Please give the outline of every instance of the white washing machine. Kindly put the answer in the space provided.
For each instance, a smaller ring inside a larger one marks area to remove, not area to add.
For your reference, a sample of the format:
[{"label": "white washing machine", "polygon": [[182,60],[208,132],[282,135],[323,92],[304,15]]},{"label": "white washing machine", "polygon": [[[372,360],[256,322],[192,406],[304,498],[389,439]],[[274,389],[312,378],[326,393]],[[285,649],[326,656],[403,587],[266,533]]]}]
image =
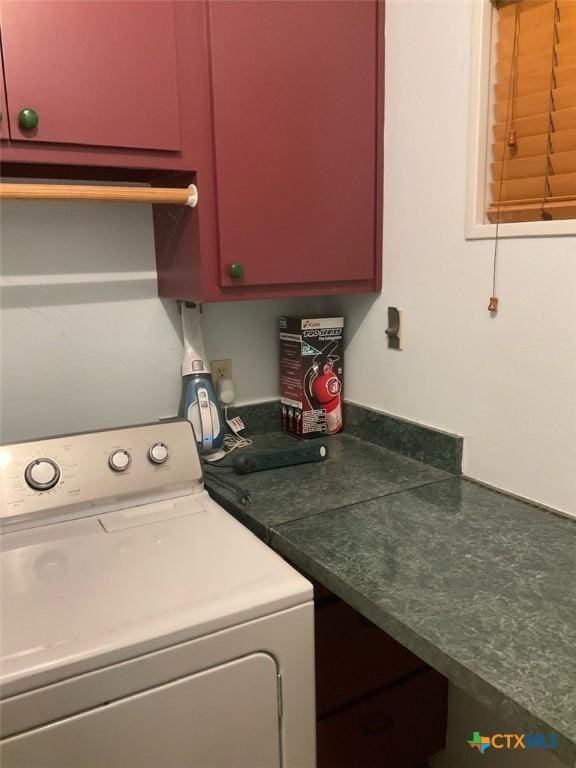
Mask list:
[{"label": "white washing machine", "polygon": [[0,450],[2,498],[0,763],[6,768],[311,768],[315,765],[315,736],[312,585],[214,502],[206,493],[190,423],[175,421],[4,446]]}]

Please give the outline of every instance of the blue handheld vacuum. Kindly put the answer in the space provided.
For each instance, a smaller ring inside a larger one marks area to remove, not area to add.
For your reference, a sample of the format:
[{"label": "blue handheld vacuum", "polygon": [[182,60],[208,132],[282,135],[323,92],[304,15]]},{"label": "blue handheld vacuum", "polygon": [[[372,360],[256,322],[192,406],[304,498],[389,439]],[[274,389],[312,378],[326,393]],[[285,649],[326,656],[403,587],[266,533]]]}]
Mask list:
[{"label": "blue handheld vacuum", "polygon": [[221,457],[225,429],[225,425],[220,406],[213,384],[211,374],[206,361],[201,328],[199,306],[182,303],[182,310],[184,353],[182,368],[183,384],[183,416],[191,422],[199,452],[211,460]]}]

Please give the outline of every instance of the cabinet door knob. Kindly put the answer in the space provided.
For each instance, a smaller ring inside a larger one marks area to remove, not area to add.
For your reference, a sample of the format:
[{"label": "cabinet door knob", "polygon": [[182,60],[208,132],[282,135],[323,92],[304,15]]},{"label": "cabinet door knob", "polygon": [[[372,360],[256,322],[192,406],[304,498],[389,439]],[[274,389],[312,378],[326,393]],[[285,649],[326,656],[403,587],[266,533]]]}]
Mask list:
[{"label": "cabinet door knob", "polygon": [[33,129],[37,127],[39,122],[39,115],[34,109],[30,108],[24,108],[19,111],[18,119],[19,127],[24,130],[29,130]]},{"label": "cabinet door knob", "polygon": [[242,278],[244,274],[244,268],[242,264],[238,263],[233,263],[229,265],[229,274],[230,278],[237,279]]}]

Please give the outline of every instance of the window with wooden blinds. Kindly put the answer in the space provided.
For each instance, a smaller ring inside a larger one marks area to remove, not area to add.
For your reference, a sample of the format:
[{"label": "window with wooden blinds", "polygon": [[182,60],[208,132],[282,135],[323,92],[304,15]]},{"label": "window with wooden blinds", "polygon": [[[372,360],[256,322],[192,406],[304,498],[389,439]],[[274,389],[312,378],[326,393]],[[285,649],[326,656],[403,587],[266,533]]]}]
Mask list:
[{"label": "window with wooden blinds", "polygon": [[494,88],[493,129],[490,199],[487,215],[490,222],[517,222],[576,218],[576,0],[501,0],[496,6],[498,10],[495,84]]}]

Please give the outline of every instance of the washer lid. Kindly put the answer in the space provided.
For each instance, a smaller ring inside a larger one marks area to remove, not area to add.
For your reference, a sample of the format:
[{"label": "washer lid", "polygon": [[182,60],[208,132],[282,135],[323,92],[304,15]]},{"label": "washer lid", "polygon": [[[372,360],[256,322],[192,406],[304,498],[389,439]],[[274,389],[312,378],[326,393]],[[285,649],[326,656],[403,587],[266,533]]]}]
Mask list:
[{"label": "washer lid", "polygon": [[206,493],[117,512],[2,535],[1,576],[3,616],[1,632],[2,673],[0,678],[3,697],[153,650],[237,625],[312,600],[312,586],[283,560],[208,497]]}]

